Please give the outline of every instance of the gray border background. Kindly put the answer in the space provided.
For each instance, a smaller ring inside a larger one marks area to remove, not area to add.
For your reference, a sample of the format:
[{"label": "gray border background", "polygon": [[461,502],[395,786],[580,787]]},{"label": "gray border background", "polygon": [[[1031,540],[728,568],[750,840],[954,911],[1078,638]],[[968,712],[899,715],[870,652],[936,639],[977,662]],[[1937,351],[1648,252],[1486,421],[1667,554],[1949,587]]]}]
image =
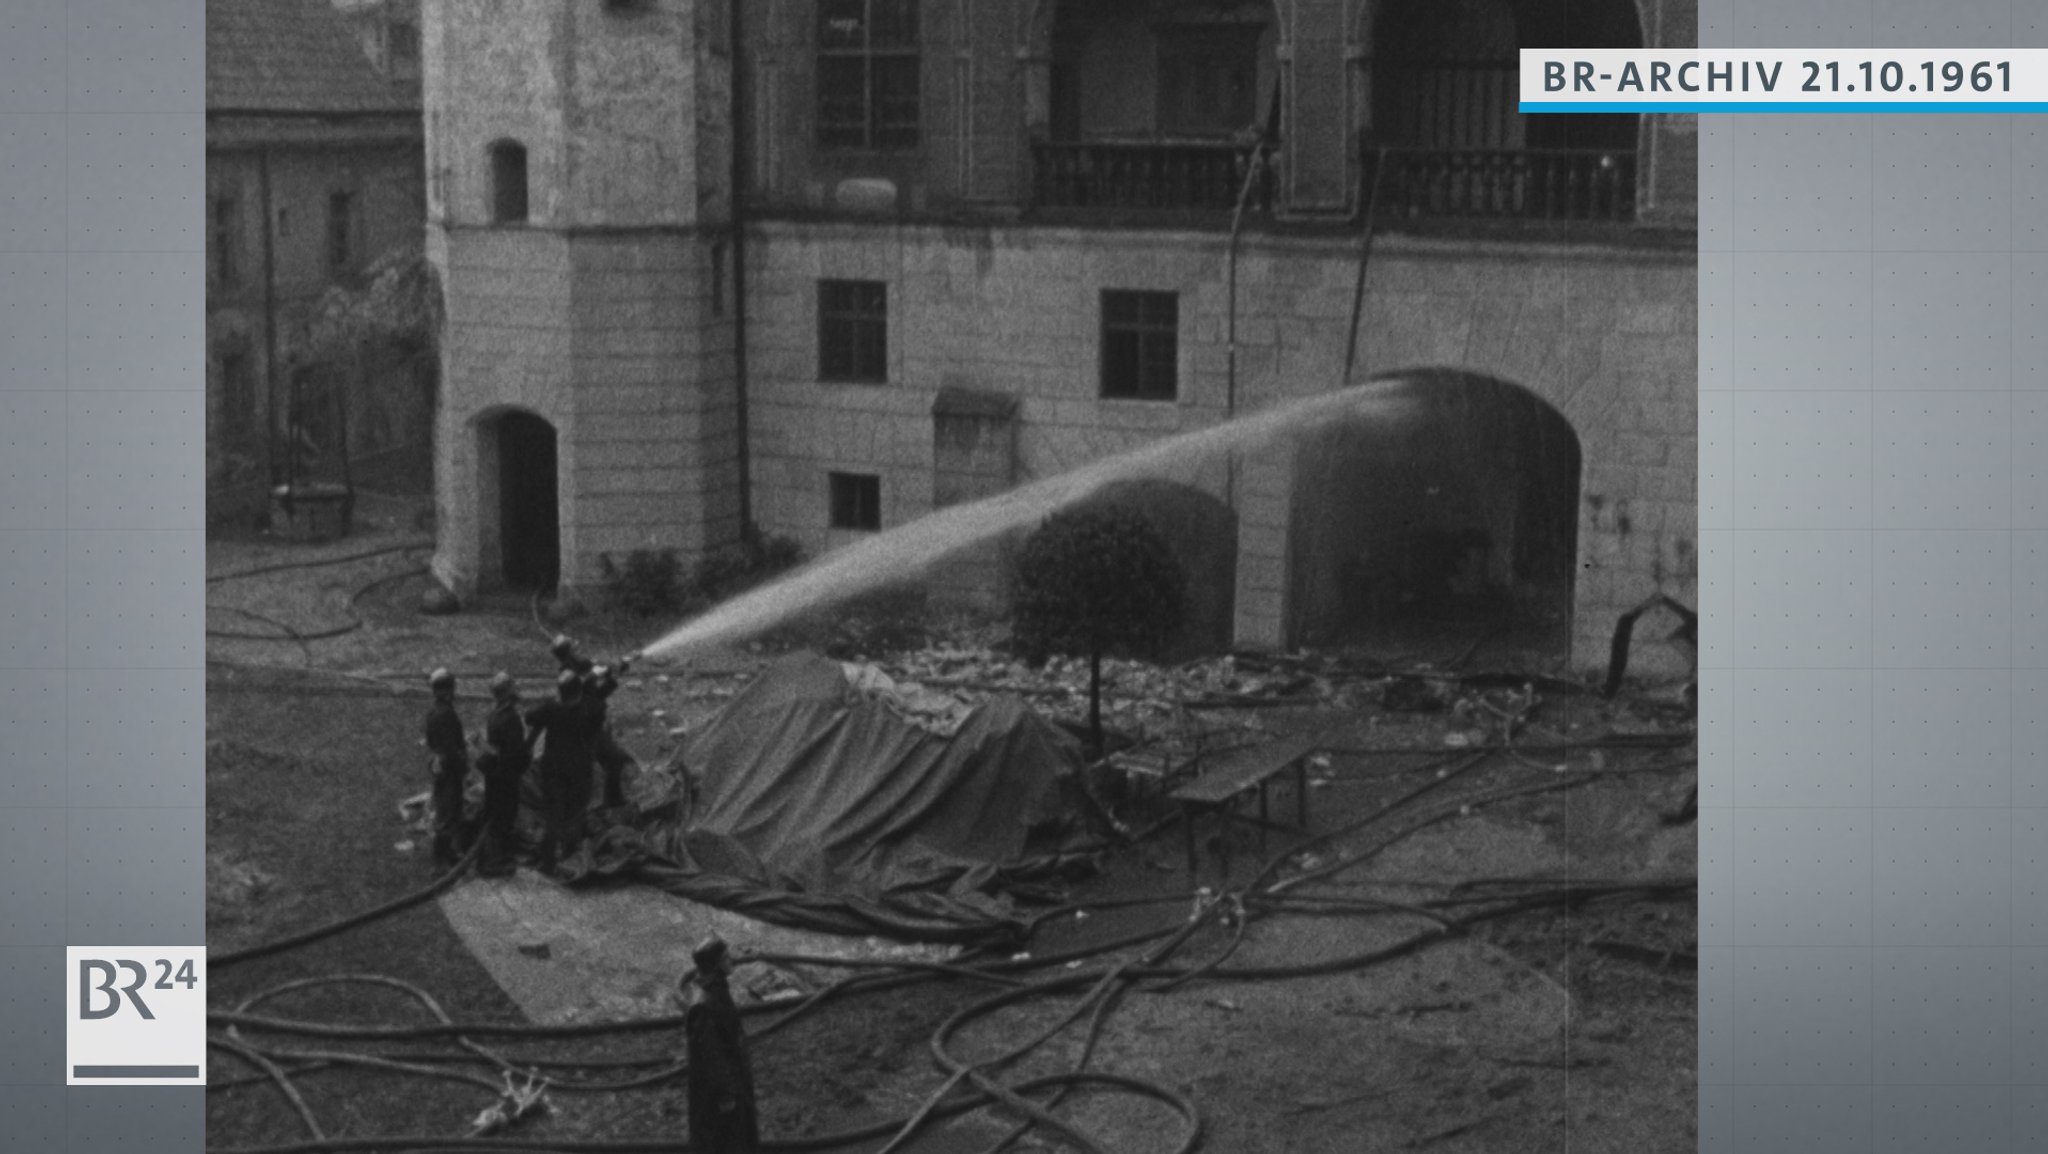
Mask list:
[{"label": "gray border background", "polygon": [[[2048,382],[2039,371],[2048,335],[2048,116],[1930,115],[1702,118],[1700,333],[1702,688],[1700,1151],[2015,1154],[2048,1150],[2048,623]],[[1993,0],[1706,0],[1703,47],[2048,48],[2048,4]]]},{"label": "gray border background", "polygon": [[[1704,611],[1701,858],[1701,1151],[2031,1151],[2048,1148],[2048,734],[2048,381],[2034,370],[2048,344],[2048,119],[1941,115],[1706,118],[1701,125],[1701,514]],[[0,935],[0,1128],[11,1148],[76,1152],[201,1149],[200,1091],[63,1087],[63,945],[200,943],[203,935],[202,386],[203,0],[6,0],[0,7],[0,540]],[[2048,6],[2001,0],[1701,0],[1703,46],[2048,47]],[[146,749],[151,780],[131,780]]]},{"label": "gray border background", "polygon": [[0,966],[0,1147],[29,1152],[199,1151],[203,1145],[203,1091],[179,1088],[65,1088],[65,945],[203,945],[203,106],[204,0],[0,0],[0,659]]}]

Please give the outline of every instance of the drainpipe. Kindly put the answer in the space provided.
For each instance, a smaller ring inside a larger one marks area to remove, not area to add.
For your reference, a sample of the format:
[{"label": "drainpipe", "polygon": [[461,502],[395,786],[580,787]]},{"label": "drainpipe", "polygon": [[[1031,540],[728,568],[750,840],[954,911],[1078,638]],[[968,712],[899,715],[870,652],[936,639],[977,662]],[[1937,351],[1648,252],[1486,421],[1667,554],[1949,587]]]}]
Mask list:
[{"label": "drainpipe", "polygon": [[[1262,139],[1251,152],[1245,180],[1235,206],[1227,246],[1226,332],[1226,421],[1235,419],[1237,406],[1237,280],[1239,244],[1246,206],[1253,187],[1263,171],[1267,143]],[[1234,452],[1227,459],[1226,493],[1225,502],[1234,511],[1237,482],[1237,458]]]},{"label": "drainpipe", "polygon": [[1374,172],[1363,213],[1361,245],[1352,305],[1345,366],[1340,388],[1351,384],[1357,354],[1358,338],[1365,292],[1367,272],[1375,223],[1376,206],[1387,162],[1387,148],[1381,147],[1374,151]]},{"label": "drainpipe", "polygon": [[745,71],[743,65],[742,0],[730,0],[729,8],[730,142],[729,204],[733,290],[733,303],[735,415],[737,434],[738,506],[742,542],[751,546],[757,538],[751,503],[748,391],[748,350],[744,197],[746,165]]},{"label": "drainpipe", "polygon": [[[276,287],[274,245],[274,219],[269,148],[258,152],[259,167],[260,207],[262,222],[264,284],[264,314],[267,453],[271,488],[278,483],[278,441],[276,303]],[[266,505],[270,495],[266,490]]]}]

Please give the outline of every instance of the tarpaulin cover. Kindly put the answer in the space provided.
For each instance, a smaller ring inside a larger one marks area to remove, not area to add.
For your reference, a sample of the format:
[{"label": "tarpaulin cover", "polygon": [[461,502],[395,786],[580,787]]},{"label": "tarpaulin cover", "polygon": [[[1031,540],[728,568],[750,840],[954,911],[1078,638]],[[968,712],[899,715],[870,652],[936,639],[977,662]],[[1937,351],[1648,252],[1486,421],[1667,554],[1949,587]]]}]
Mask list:
[{"label": "tarpaulin cover", "polygon": [[778,662],[732,699],[687,745],[684,760],[699,780],[695,799],[678,796],[647,811],[636,828],[613,828],[599,841],[588,874],[613,876],[626,872],[674,892],[774,922],[827,931],[938,941],[991,941],[1022,929],[1004,890],[1043,877],[1052,861],[1024,856],[1029,828],[1058,812],[1060,779],[1080,766],[1079,746],[1070,735],[1033,714],[1015,697],[997,697],[970,711],[948,737],[913,724],[878,697],[856,691],[839,663],[802,653]]}]

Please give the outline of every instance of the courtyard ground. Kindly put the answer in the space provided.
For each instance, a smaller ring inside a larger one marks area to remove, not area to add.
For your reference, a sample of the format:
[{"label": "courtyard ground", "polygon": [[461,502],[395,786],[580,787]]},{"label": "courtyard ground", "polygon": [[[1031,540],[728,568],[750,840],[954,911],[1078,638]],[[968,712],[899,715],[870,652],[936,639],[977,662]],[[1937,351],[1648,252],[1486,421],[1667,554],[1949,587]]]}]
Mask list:
[{"label": "courtyard ground", "polygon": [[[1239,836],[1230,883],[1243,888],[1267,859],[1289,880],[1357,857],[1355,867],[1251,906],[1241,923],[1211,911],[1171,960],[1217,970],[1169,988],[1163,976],[1138,980],[1103,1014],[1088,1068],[1157,1083],[1198,1106],[1206,1151],[1678,1152],[1696,1147],[1694,827],[1666,822],[1693,782],[1691,729],[1670,707],[1637,696],[1612,703],[1539,680],[1533,705],[1518,685],[1370,674],[1360,656],[1303,655],[1281,661],[1210,661],[1178,671],[1117,667],[1110,723],[1159,745],[1325,729],[1332,752],[1315,765],[1309,833]],[[207,711],[208,935],[215,955],[285,936],[420,890],[434,879],[424,839],[398,806],[428,784],[418,733],[426,670],[445,664],[475,693],[492,670],[511,669],[537,691],[552,679],[544,624],[517,598],[441,618],[417,613],[427,538],[411,507],[370,505],[355,537],[319,547],[224,539],[210,545],[209,631],[210,637]],[[546,1063],[548,1106],[505,1132],[506,1140],[651,1149],[686,1138],[675,1028],[525,1036],[347,1039],[246,1028],[219,1037],[208,1098],[209,1145],[250,1151],[324,1138],[467,1135],[502,1079],[465,1046],[485,1045],[517,1066]],[[631,913],[667,896],[531,892],[548,884],[527,874],[513,883],[480,883],[327,938],[213,972],[214,1009],[355,1026],[432,1025],[414,990],[456,1023],[556,1023],[577,1018],[518,981],[501,984],[449,917],[510,885],[530,892],[520,909],[577,929],[581,952],[527,943],[533,968],[555,967],[611,1019],[666,1016],[659,974],[683,971],[693,928],[723,915],[698,909]],[[929,1050],[933,1031],[990,987],[934,980],[830,999],[761,1039],[754,1054],[766,1135],[788,1142],[910,1116],[944,1082]],[[1081,984],[975,1019],[952,1046],[970,1060],[1032,1037],[1076,1007],[1097,974],[1151,948],[1089,949],[1186,927],[1195,907],[1177,828],[1141,799],[1116,808],[1137,842],[1117,845],[1064,898],[1082,911],[1047,919],[1012,971],[1031,981],[1070,975]],[[888,674],[972,698],[1009,687],[1056,716],[1080,716],[1072,669],[1024,670],[991,653],[989,626],[931,621],[862,653]],[[653,766],[772,655],[744,650],[637,672],[612,711],[622,741]],[[1127,1094],[1076,1093],[1060,1110],[1112,1151],[1170,1151],[1183,1133],[1171,1111]],[[1009,1131],[1010,1116],[983,1112],[931,1127],[905,1149],[983,1151]],[[565,626],[601,654],[642,647],[668,623],[589,616]],[[1085,1019],[1003,1075],[1006,1082],[1076,1068]],[[235,1053],[245,1043],[272,1055],[304,1114],[270,1074]],[[1405,660],[1478,661],[1465,639]],[[1509,748],[1495,709],[1522,717]],[[1210,843],[1199,883],[1221,887]],[[1072,953],[1074,962],[1031,970],[1031,960]],[[1036,1130],[1011,1149],[1054,1148]],[[1554,900],[1565,878],[1580,886],[1569,906]]]}]

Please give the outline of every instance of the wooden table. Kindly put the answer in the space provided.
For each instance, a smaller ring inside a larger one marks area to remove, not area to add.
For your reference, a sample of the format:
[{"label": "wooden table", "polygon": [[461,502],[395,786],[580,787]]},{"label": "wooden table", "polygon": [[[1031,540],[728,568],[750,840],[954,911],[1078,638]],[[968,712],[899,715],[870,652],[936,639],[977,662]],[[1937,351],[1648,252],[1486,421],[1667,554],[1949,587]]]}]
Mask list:
[{"label": "wooden table", "polygon": [[[1230,866],[1228,826],[1232,820],[1256,824],[1260,829],[1260,845],[1264,850],[1266,830],[1274,825],[1269,819],[1268,788],[1273,779],[1291,768],[1294,772],[1298,828],[1305,830],[1308,825],[1307,758],[1323,745],[1323,734],[1317,733],[1228,750],[1204,759],[1195,779],[1173,790],[1169,797],[1181,806],[1190,880],[1198,875],[1198,860],[1194,824],[1198,812],[1215,813],[1224,831],[1221,854],[1224,880],[1228,881]],[[1239,805],[1256,791],[1260,815],[1254,820],[1237,812]]]}]

